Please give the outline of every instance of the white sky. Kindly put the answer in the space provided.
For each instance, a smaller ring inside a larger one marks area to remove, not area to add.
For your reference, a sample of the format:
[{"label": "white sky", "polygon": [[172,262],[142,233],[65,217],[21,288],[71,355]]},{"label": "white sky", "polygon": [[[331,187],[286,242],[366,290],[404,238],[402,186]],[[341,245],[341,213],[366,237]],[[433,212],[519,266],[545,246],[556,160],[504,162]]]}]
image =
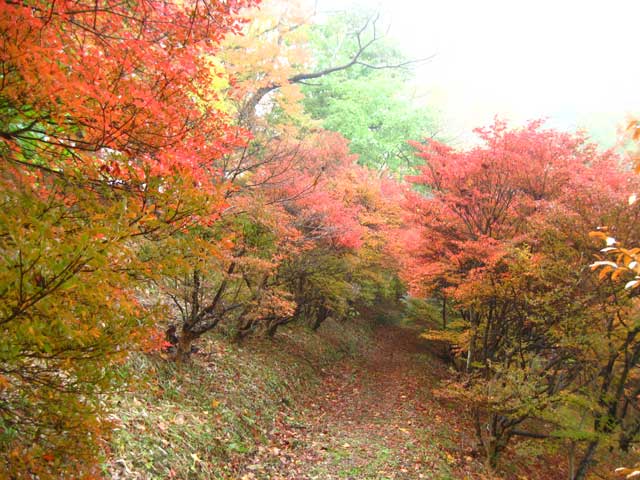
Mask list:
[{"label": "white sky", "polygon": [[[518,123],[533,118],[548,117],[551,125],[561,128],[587,127],[598,139],[613,142],[616,128],[630,114],[640,114],[640,36],[637,29],[640,21],[640,1],[626,0],[438,0],[369,0],[358,3],[381,7],[386,21],[391,23],[391,34],[410,55],[419,57],[435,53],[437,57],[417,71],[419,81],[442,112],[447,122],[449,133],[466,138],[473,127],[490,123],[496,114]],[[346,3],[333,0],[320,0],[320,8],[342,5]]]}]

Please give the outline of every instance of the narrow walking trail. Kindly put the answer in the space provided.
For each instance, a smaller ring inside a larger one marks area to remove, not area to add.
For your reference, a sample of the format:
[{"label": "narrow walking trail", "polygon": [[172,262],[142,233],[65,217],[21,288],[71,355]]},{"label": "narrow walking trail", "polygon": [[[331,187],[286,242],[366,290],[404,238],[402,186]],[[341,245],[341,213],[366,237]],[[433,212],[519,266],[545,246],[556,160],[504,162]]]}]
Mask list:
[{"label": "narrow walking trail", "polygon": [[474,457],[467,426],[458,424],[463,417],[455,406],[437,398],[433,393],[441,379],[446,376],[446,367],[430,353],[427,342],[421,339],[416,330],[394,326],[383,326],[376,331],[374,344],[369,354],[359,361],[345,360],[323,374],[323,382],[315,397],[309,399],[306,411],[301,417],[291,417],[284,411],[270,435],[269,446],[261,448],[240,476],[244,479],[417,479],[480,478],[472,473],[482,470],[480,461]]}]

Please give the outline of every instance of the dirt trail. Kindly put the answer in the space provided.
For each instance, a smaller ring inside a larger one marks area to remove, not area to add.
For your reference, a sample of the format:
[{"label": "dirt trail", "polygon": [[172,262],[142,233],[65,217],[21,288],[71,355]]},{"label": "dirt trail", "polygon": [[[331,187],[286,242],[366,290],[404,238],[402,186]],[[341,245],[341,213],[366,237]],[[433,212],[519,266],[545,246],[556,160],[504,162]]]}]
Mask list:
[{"label": "dirt trail", "polygon": [[456,423],[461,415],[452,411],[454,407],[438,400],[431,392],[445,375],[445,367],[429,352],[427,343],[420,339],[416,331],[393,326],[385,326],[377,329],[374,345],[369,355],[360,361],[345,361],[323,373],[323,383],[316,398],[310,400],[305,415],[293,419],[284,412],[271,433],[269,446],[261,448],[240,477],[244,479],[421,479],[448,479],[479,478],[471,473],[481,468],[467,441],[468,435],[460,430],[467,430]]}]

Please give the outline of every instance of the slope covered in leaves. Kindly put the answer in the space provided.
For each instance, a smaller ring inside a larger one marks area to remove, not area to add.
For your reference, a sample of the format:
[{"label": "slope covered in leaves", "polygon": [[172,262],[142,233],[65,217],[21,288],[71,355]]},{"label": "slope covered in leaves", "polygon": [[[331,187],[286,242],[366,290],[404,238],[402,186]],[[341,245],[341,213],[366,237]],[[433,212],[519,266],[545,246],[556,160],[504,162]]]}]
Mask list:
[{"label": "slope covered in leaves", "polygon": [[[218,337],[207,342],[189,365],[178,368],[159,359],[138,358],[129,367],[149,374],[140,387],[120,396],[119,407],[111,419],[118,427],[108,450],[110,459],[106,469],[111,478],[121,480],[154,478],[321,480],[356,479],[442,479],[507,480],[525,478],[555,479],[566,473],[560,452],[541,452],[534,441],[521,441],[505,452],[505,462],[498,472],[487,470],[475,441],[472,417],[451,391],[452,369],[441,358],[437,345],[420,337],[420,328],[401,326],[388,320],[374,325],[368,319],[347,326],[328,320],[316,334],[286,327],[274,341],[254,340],[239,348]],[[613,459],[599,465],[595,472],[605,476],[612,468]],[[151,388],[145,386],[151,378]]]}]

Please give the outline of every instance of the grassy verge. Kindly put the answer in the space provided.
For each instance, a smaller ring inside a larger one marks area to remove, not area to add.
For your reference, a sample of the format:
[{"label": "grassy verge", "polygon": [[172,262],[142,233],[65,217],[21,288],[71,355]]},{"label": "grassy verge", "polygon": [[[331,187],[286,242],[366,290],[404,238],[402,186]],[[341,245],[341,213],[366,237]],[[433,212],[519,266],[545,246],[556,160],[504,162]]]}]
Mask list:
[{"label": "grassy verge", "polygon": [[127,364],[125,373],[138,380],[137,385],[115,399],[116,407],[110,419],[117,424],[112,440],[105,450],[109,459],[104,468],[107,475],[115,479],[232,479],[254,451],[264,444],[277,415],[286,415],[295,424],[297,398],[317,386],[323,368],[346,356],[356,356],[368,349],[372,330],[363,322],[340,323],[327,321],[317,333],[298,327],[283,329],[274,340],[254,340],[237,346],[220,337],[209,338],[202,342],[200,351],[190,365],[180,366],[159,357],[137,356]]}]

